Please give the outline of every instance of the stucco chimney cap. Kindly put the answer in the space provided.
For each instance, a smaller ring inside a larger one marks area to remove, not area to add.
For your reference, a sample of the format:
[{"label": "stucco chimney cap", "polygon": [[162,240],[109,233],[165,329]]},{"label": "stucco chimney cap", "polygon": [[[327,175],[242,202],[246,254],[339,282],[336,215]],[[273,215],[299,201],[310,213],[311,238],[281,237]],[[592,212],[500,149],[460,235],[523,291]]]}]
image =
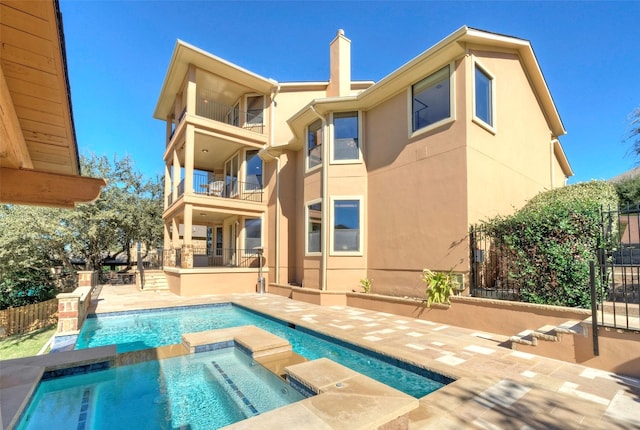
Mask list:
[{"label": "stucco chimney cap", "polygon": [[345,34],[344,30],[342,29],[338,29],[337,34],[339,36],[344,36]]}]

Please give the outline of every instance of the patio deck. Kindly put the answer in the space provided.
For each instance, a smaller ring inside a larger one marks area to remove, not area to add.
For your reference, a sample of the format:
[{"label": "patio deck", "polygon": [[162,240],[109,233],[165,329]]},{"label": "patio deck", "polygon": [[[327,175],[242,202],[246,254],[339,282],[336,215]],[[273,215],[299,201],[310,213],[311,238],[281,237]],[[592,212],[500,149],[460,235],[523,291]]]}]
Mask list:
[{"label": "patio deck", "polygon": [[[520,352],[498,346],[506,337],[384,313],[343,306],[323,307],[268,294],[233,294],[221,296],[180,297],[168,292],[140,293],[132,286],[104,286],[94,306],[96,313],[231,301],[290,322],[418,364],[457,379],[454,383],[419,399],[419,407],[409,414],[409,429],[437,428],[444,429],[476,428],[487,429],[640,429],[640,380],[626,377],[579,365]],[[296,417],[278,409],[263,415],[272,423],[279,422],[279,428],[287,428]],[[17,378],[5,363],[0,372],[0,389],[7,389],[5,374]],[[240,429],[247,426],[241,422],[230,427]],[[329,428],[326,423],[306,428]],[[9,412],[2,405],[2,416]]]}]

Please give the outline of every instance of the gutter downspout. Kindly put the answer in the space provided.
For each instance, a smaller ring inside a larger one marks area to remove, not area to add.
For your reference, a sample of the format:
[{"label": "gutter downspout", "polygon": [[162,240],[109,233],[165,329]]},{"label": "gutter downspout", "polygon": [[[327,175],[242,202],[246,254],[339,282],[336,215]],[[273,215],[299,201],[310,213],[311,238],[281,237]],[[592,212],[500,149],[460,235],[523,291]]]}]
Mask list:
[{"label": "gutter downspout", "polygon": [[328,146],[327,141],[328,137],[327,128],[327,122],[324,116],[320,115],[315,109],[314,106],[310,106],[310,110],[322,121],[323,129],[322,169],[321,188],[322,209],[321,216],[321,229],[324,237],[322,238],[321,247],[322,254],[321,259],[321,291],[327,291],[326,279],[327,255],[328,250],[326,245],[327,229],[328,220],[326,214],[328,210],[326,197],[328,185],[328,179],[327,175],[328,171]]},{"label": "gutter downspout", "polygon": [[[268,146],[265,151],[271,158],[276,160],[276,201],[275,212],[276,216],[275,225],[275,278],[276,284],[280,282],[279,276],[280,258],[280,177],[281,161],[279,156],[275,156],[269,152]],[[271,95],[270,123],[269,126],[269,143],[271,147],[275,139],[275,108],[277,104],[275,99],[280,90],[280,86],[278,83],[275,88],[272,88]]]},{"label": "gutter downspout", "polygon": [[552,139],[550,143],[550,171],[551,189],[557,188],[555,186],[554,162],[555,156],[554,148],[557,141],[557,139]]}]

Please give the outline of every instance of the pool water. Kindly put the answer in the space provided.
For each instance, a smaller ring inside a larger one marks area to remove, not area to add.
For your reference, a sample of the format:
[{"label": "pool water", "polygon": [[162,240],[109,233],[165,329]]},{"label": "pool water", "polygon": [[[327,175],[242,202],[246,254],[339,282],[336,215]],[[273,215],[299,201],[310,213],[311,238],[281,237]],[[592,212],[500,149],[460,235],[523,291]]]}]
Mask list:
[{"label": "pool water", "polygon": [[325,357],[417,398],[422,397],[453,381],[447,377],[379,355],[355,346],[302,329],[296,329],[285,322],[263,317],[254,312],[229,304],[225,304],[128,313],[115,313],[86,319],[78,338],[76,349],[116,344],[118,352],[157,347],[164,345],[181,343],[181,334],[244,325],[254,325],[290,341],[294,351],[310,360]]},{"label": "pool water", "polygon": [[255,365],[249,356],[234,347],[219,350],[113,368],[89,373],[46,380],[41,382],[19,426],[18,430],[47,429],[53,428],[85,430],[96,429],[168,429],[187,428],[192,430],[219,428],[302,399],[301,395],[278,377],[259,365]]}]

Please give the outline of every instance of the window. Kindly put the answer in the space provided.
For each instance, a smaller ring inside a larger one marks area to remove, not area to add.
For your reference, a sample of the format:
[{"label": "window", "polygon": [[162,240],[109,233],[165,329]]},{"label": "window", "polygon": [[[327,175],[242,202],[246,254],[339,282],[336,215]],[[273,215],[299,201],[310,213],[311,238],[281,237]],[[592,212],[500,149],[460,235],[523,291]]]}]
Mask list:
[{"label": "window", "polygon": [[218,256],[222,256],[223,254],[223,228],[219,226],[215,228],[215,255]]},{"label": "window", "polygon": [[360,226],[361,222],[360,213],[360,200],[352,199],[354,200],[335,200],[333,203],[333,252],[361,252],[360,237]]},{"label": "window", "polygon": [[246,123],[252,125],[263,125],[264,96],[247,96],[247,102]]},{"label": "window", "polygon": [[322,251],[321,244],[321,227],[322,205],[321,201],[307,205],[307,253],[319,253]]},{"label": "window", "polygon": [[345,113],[335,113],[333,117],[334,132],[333,151],[332,155],[334,161],[349,160],[359,160],[360,156],[358,134],[358,112],[349,112]]},{"label": "window", "polygon": [[261,227],[261,218],[250,218],[245,220],[244,226],[245,232],[245,253],[251,253],[255,252],[255,248],[260,247],[262,243],[261,238],[262,238]]},{"label": "window", "polygon": [[416,131],[452,117],[451,112],[451,99],[450,70],[451,66],[447,65],[441,69],[412,86],[412,131]]},{"label": "window", "polygon": [[263,166],[262,159],[258,155],[258,150],[246,150],[245,178],[246,186],[246,191],[251,191],[259,189],[262,189],[262,172]]},{"label": "window", "polygon": [[474,79],[475,83],[475,117],[491,127],[494,127],[493,108],[493,78],[485,71],[476,64],[475,67]]},{"label": "window", "polygon": [[307,139],[307,155],[308,161],[307,168],[310,169],[321,164],[322,162],[322,145],[323,141],[322,128],[322,124],[321,120],[318,120],[308,126]]}]

